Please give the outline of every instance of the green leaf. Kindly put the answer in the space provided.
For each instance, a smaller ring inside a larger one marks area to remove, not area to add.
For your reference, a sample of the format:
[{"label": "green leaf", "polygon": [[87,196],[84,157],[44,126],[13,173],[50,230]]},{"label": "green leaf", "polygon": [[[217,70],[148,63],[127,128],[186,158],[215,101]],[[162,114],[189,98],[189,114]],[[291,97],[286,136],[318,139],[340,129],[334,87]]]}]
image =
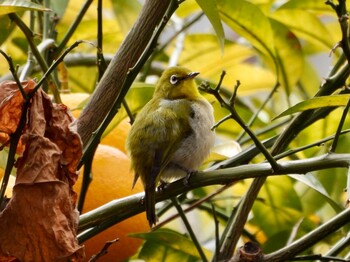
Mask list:
[{"label": "green leaf", "polygon": [[294,188],[293,180],[285,176],[279,177],[269,177],[266,181],[262,189],[259,194],[259,199],[262,201],[255,201],[253,208],[253,212],[254,216],[251,222],[259,226],[268,237],[282,230],[287,230],[297,222],[301,215],[302,207],[301,201]]},{"label": "green leaf", "polygon": [[278,71],[279,75],[279,80],[289,96],[292,89],[295,85],[300,79],[303,71],[303,64],[304,60],[301,45],[299,41],[295,35],[285,26],[281,23],[273,19],[269,19],[273,30],[274,36],[274,40],[276,52],[276,58],[279,69]]},{"label": "green leaf", "polygon": [[68,5],[68,0],[61,0],[59,1],[50,1],[50,6],[54,12],[57,16],[62,17],[64,14]]},{"label": "green leaf", "polygon": [[[195,246],[191,240],[187,237],[175,231],[168,229],[164,229],[162,228],[155,231],[148,233],[144,233],[132,234],[132,236],[146,240],[146,241],[139,253],[139,258],[152,262],[153,261],[164,261],[165,255],[167,259],[166,261],[198,261],[200,257]],[[209,258],[211,255],[210,251],[204,250],[205,255]]]},{"label": "green leaf", "polygon": [[0,15],[4,15],[6,14],[24,11],[28,10],[43,11],[50,11],[52,10],[48,9],[41,5],[33,3],[29,1],[21,0],[0,0]]},{"label": "green leaf", "polygon": [[317,17],[313,14],[307,11],[298,9],[280,9],[270,14],[270,17],[282,23],[295,33],[299,37],[304,39],[309,42],[322,47],[327,51],[333,47],[335,42],[330,36],[331,35],[326,28]]},{"label": "green leaf", "polygon": [[305,111],[310,109],[314,109],[326,107],[334,107],[345,106],[348,102],[350,95],[332,95],[334,96],[329,96],[315,97],[311,99],[304,101],[301,102],[289,108],[274,118],[275,119],[289,115],[300,112]]},{"label": "green leaf", "polygon": [[[8,16],[1,16],[0,19],[0,25],[1,23],[0,32],[0,45],[2,45],[7,39],[13,31],[13,30],[15,27],[15,23],[11,23],[11,22]],[[1,11],[1,7],[0,9]]]},{"label": "green leaf", "polygon": [[218,10],[215,0],[196,0],[196,1],[203,11],[208,18],[214,29],[216,33],[219,43],[222,53],[224,49],[225,35]]},{"label": "green leaf", "polygon": [[273,34],[269,20],[259,8],[253,4],[247,1],[243,0],[217,0],[218,4],[218,8],[220,13],[221,19],[233,30],[241,36],[247,40],[260,52],[274,61],[275,56],[275,52]]},{"label": "green leaf", "polygon": [[314,190],[320,194],[332,207],[336,212],[340,212],[342,210],[338,204],[330,197],[326,190],[320,182],[316,177],[309,173],[303,176],[299,175],[289,175],[289,176],[298,181],[306,185]]},{"label": "green leaf", "polygon": [[137,18],[141,8],[141,4],[136,0],[113,0],[112,3],[113,9],[120,27],[122,32],[124,33],[124,35],[128,33]]},{"label": "green leaf", "polygon": [[215,37],[210,34],[193,34],[186,36],[184,45],[192,47],[184,49],[180,57],[180,64],[186,65],[186,67],[196,70],[200,70],[201,76],[206,77],[218,77],[223,69],[224,67],[227,71],[233,65],[239,64],[253,56],[254,56],[254,52],[248,47],[227,41],[225,44],[225,53],[221,54],[217,47],[217,42]]},{"label": "green leaf", "polygon": [[253,49],[244,45],[233,43],[228,40],[225,44],[225,53],[222,55],[217,47],[215,36],[207,34],[193,34],[187,36],[183,45],[188,46],[192,48],[185,48],[180,57],[179,64],[184,65],[192,70],[199,71],[200,73],[200,77],[211,81],[217,83],[223,70],[227,72],[222,85],[231,88],[237,80],[240,80],[242,84],[239,90],[239,94],[243,96],[245,95],[256,94],[256,92],[270,90],[270,88],[274,86],[276,79],[275,75],[268,69],[258,65],[248,62],[256,55]]},{"label": "green leaf", "polygon": [[279,9],[294,9],[307,10],[321,12],[328,12],[334,14],[334,12],[331,7],[325,4],[325,1],[305,0],[302,1],[298,0],[288,0],[290,1],[286,1]]},{"label": "green leaf", "polygon": [[304,63],[302,75],[301,75],[299,83],[301,88],[307,96],[307,97],[311,97],[311,96],[320,85],[320,78],[314,67],[309,60],[305,57],[304,58]]}]

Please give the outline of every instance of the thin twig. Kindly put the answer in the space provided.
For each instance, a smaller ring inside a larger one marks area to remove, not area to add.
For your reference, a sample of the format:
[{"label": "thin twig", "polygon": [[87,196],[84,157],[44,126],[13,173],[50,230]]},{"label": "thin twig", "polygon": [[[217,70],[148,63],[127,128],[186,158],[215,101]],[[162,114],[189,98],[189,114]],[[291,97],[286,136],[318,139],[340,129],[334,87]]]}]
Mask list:
[{"label": "thin twig", "polygon": [[230,113],[229,117],[224,118],[227,119],[231,118],[235,120],[251,138],[257,147],[265,157],[275,171],[279,170],[279,165],[270,153],[255,135],[251,129],[246,125],[235,109],[234,104],[235,99],[237,94],[237,90],[240,84],[238,80],[233,93],[228,104],[225,100],[224,100],[220,94],[220,87],[222,83],[223,79],[225,75],[225,71],[223,71],[220,78],[218,85],[213,89],[206,83],[202,83],[200,86],[201,90],[213,95],[217,100],[221,106],[228,110]]},{"label": "thin twig", "polygon": [[[251,127],[254,122],[257,118],[260,113],[265,107],[269,101],[270,101],[280,85],[279,83],[276,83],[267,97],[259,108],[254,114],[248,122],[247,125],[249,127]],[[245,133],[245,132],[243,129],[242,131],[238,136],[236,140],[239,143],[243,137]]]},{"label": "thin twig", "polygon": [[349,260],[335,257],[331,256],[325,256],[320,254],[317,254],[313,255],[309,255],[299,256],[289,259],[285,259],[288,261],[308,261],[313,260],[330,261],[336,261],[349,262]]},{"label": "thin twig", "polygon": [[265,261],[273,262],[278,261],[283,261],[294,258],[298,254],[306,250],[329,235],[333,233],[349,222],[350,216],[350,209],[346,209],[334,217],[299,239],[288,245],[272,253],[265,256]]},{"label": "thin twig", "polygon": [[177,210],[187,230],[192,241],[196,247],[199,254],[201,258],[201,261],[205,261],[204,262],[208,261],[198,240],[187,218],[177,198],[176,197],[172,197],[171,200],[174,206]]},{"label": "thin twig", "polygon": [[343,250],[348,248],[350,244],[350,233],[347,233],[347,235],[339,240],[332,246],[330,250],[329,250],[323,255],[328,256],[333,256],[337,255],[343,251]]},{"label": "thin twig", "polygon": [[215,257],[218,258],[220,244],[219,231],[219,223],[216,213],[215,206],[216,205],[212,204],[212,209],[213,217],[215,225]]},{"label": "thin twig", "polygon": [[14,79],[21,93],[24,100],[28,99],[27,98],[27,95],[24,90],[23,86],[21,85],[21,81],[19,79],[17,75],[17,71],[14,66],[13,63],[12,58],[5,53],[5,52],[0,49],[0,52],[4,57],[7,61],[9,66],[10,73],[11,72]]},{"label": "thin twig", "polygon": [[135,119],[135,118],[128,104],[125,99],[122,102],[122,104],[130,120],[130,124],[132,125],[134,123]]},{"label": "thin twig", "polygon": [[100,81],[107,67],[103,54],[103,23],[102,18],[103,20],[102,7],[102,0],[98,0],[97,7],[97,57],[98,77],[98,82]]},{"label": "thin twig", "polygon": [[100,258],[108,253],[108,249],[110,246],[120,240],[118,238],[110,241],[107,241],[102,249],[103,250],[100,250],[97,254],[92,256],[89,260],[89,262],[94,262],[99,260]]},{"label": "thin twig", "polygon": [[63,51],[71,37],[79,25],[82,19],[84,18],[85,14],[93,1],[94,0],[86,0],[86,1],[80,10],[74,21],[69,28],[59,44],[55,50],[53,56],[57,56]]},{"label": "thin twig", "polygon": [[[203,203],[208,201],[217,195],[222,193],[225,190],[231,187],[232,185],[232,183],[230,183],[225,185],[208,195],[196,201],[188,207],[184,209],[184,212],[187,213],[198,207],[203,204]],[[179,215],[178,214],[174,214],[156,225],[152,229],[153,231],[167,224],[177,218],[178,218]]]},{"label": "thin twig", "polygon": [[[58,59],[54,61],[44,74],[40,80],[38,82],[32,91],[28,94],[28,98],[30,98],[34,96],[34,94],[40,87],[43,84],[44,80],[45,82],[53,70],[57,67],[59,63],[61,63],[66,55],[80,44],[83,43],[87,43],[92,44],[91,42],[83,41],[84,40],[79,40],[74,43],[61,54]],[[60,99],[57,101],[59,104]]]},{"label": "thin twig", "polygon": [[330,154],[331,153],[335,152],[338,142],[341,132],[345,122],[345,120],[349,111],[350,107],[350,99],[349,99],[346,106],[343,111],[341,119],[337,128],[337,130],[333,140],[333,142],[329,150]]},{"label": "thin twig", "polygon": [[[8,15],[11,20],[14,21],[24,34],[27,40],[31,50],[42,70],[42,72],[47,72],[49,68],[46,62],[43,58],[33,40],[34,34],[22,20],[14,13],[11,13]],[[53,93],[55,100],[60,102],[60,98],[59,94],[58,89],[59,84],[58,83],[54,77],[52,77],[52,80],[54,84],[54,86],[50,85],[52,93]]]},{"label": "thin twig", "polygon": [[350,64],[350,54],[349,35],[349,22],[348,24],[349,17],[347,12],[346,1],[347,0],[338,0],[339,4],[338,5],[329,0],[328,0],[324,3],[330,5],[336,12],[340,26],[342,34],[342,38],[337,46],[341,47],[349,64]]},{"label": "thin twig", "polygon": [[[285,151],[282,153],[275,156],[274,155],[275,159],[281,159],[288,156],[301,152],[316,146],[321,146],[325,143],[335,138],[335,134],[322,139],[321,139],[307,145],[295,148]],[[350,129],[346,129],[348,130],[342,130],[338,136],[346,134],[350,132]]]},{"label": "thin twig", "polygon": [[14,133],[10,135],[10,145],[9,152],[7,157],[7,161],[5,171],[1,185],[0,192],[0,203],[3,203],[4,196],[5,192],[11,172],[15,162],[15,157],[18,144],[19,141],[27,121],[27,112],[29,108],[30,104],[30,99],[26,99],[22,108],[22,111],[20,119],[17,127]]},{"label": "thin twig", "polygon": [[157,53],[159,53],[163,52],[165,48],[169,45],[169,43],[175,39],[178,35],[186,30],[191,26],[197,22],[197,21],[205,15],[203,14],[205,13],[201,12],[196,15],[190,20],[187,22],[185,22],[181,29],[177,31],[164,43],[162,45],[158,50]]}]

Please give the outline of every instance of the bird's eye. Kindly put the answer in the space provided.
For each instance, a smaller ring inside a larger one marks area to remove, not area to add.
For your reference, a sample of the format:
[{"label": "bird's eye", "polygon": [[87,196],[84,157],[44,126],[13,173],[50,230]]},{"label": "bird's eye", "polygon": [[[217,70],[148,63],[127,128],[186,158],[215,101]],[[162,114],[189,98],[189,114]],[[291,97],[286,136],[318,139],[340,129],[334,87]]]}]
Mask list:
[{"label": "bird's eye", "polygon": [[179,79],[178,78],[176,75],[172,75],[170,78],[170,83],[174,85],[177,84]]}]

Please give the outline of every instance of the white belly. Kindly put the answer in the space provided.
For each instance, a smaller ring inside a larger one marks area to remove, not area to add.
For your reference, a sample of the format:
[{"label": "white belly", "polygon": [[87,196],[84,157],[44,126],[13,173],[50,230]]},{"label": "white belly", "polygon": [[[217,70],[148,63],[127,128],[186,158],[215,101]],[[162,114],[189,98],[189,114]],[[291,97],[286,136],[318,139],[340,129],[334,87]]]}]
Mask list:
[{"label": "white belly", "polygon": [[193,101],[191,105],[192,112],[189,117],[189,122],[192,132],[182,143],[171,159],[168,167],[161,175],[162,180],[169,181],[186,176],[188,172],[196,171],[209,154],[210,150],[214,143],[215,135],[211,128],[214,124],[213,109],[210,103],[204,99]]}]

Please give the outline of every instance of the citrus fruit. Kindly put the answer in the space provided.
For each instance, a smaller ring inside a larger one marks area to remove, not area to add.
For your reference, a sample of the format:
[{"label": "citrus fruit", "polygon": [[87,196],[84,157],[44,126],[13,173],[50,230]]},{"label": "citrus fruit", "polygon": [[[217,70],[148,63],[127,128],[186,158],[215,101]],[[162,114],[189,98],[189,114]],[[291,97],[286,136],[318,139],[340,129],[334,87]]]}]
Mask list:
[{"label": "citrus fruit", "polygon": [[71,111],[71,112],[75,118],[78,118],[79,114],[80,115],[82,108],[83,107],[80,107],[83,102],[87,100],[90,95],[91,94],[85,93],[61,93],[60,96],[63,104],[65,104]]},{"label": "citrus fruit", "polygon": [[[128,119],[124,119],[112,130],[101,140],[101,144],[112,146],[117,148],[123,152],[126,153],[125,145],[125,141],[128,134],[130,130],[131,126]],[[62,103],[66,105],[71,111],[72,115],[76,118],[78,118],[81,112],[82,108],[82,103],[87,100],[90,94],[86,93],[62,93],[61,95]]]},{"label": "citrus fruit", "polygon": [[123,152],[126,153],[125,145],[125,141],[128,134],[130,130],[131,126],[129,122],[129,119],[124,119],[112,130],[101,140],[101,144],[109,145],[117,148]]},{"label": "citrus fruit", "polygon": [[[113,147],[105,145],[99,145],[96,151],[92,167],[92,173],[93,179],[89,187],[85,200],[83,209],[83,213],[98,207],[112,200],[130,195],[144,190],[141,183],[137,183],[132,190],[133,175],[130,168],[130,160],[123,152]],[[121,222],[114,226],[104,231],[83,243],[85,247],[87,261],[93,255],[99,252],[107,241],[113,240],[119,237],[119,241],[111,245],[108,250],[108,253],[100,258],[99,261],[123,261],[135,253],[141,244],[142,240],[130,237],[127,235],[133,233],[149,231],[149,226],[145,214],[139,214]],[[82,177],[81,172],[80,176],[74,187],[76,191],[80,191]]]}]

